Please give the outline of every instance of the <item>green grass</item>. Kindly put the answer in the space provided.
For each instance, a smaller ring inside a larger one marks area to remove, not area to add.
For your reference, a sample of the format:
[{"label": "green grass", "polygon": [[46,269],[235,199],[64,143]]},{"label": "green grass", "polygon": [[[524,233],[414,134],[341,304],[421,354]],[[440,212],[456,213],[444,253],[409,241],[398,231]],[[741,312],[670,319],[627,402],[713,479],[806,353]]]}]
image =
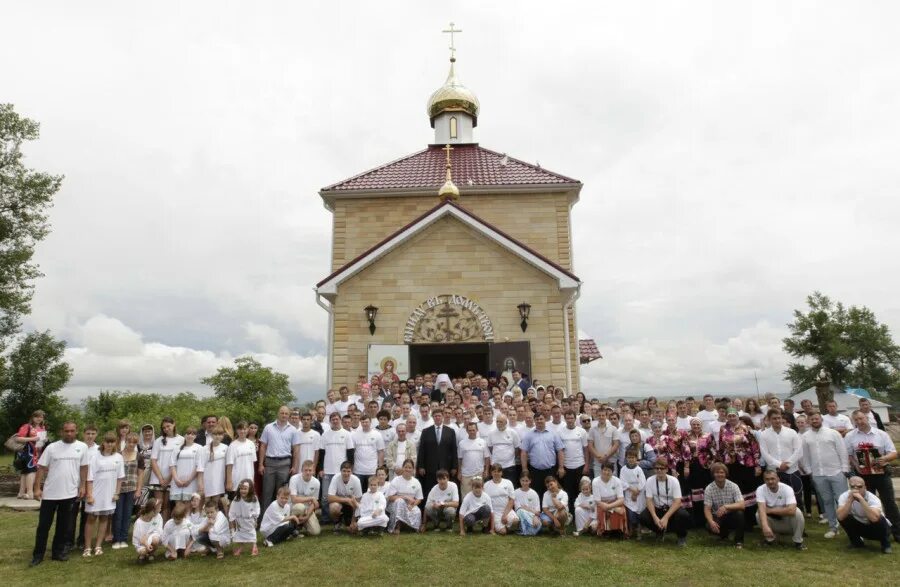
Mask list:
[{"label": "green grass", "polygon": [[691,532],[687,549],[677,549],[671,536],[661,545],[651,538],[637,544],[591,538],[564,538],[472,535],[462,538],[455,534],[406,535],[363,538],[325,534],[316,538],[304,537],[270,549],[262,548],[259,557],[226,558],[220,561],[210,557],[169,562],[159,561],[138,567],[133,549],[113,551],[108,548],[102,557],[83,560],[76,552],[66,564],[48,560],[35,569],[28,568],[37,520],[37,513],[0,511],[0,576],[5,585],[61,584],[206,585],[216,582],[259,585],[346,583],[354,584],[469,583],[508,585],[545,580],[558,584],[596,584],[601,582],[619,585],[818,585],[888,585],[896,581],[900,553],[885,557],[873,542],[866,551],[845,552],[846,537],[828,541],[821,538],[823,526],[812,527],[808,552],[798,553],[788,546],[761,550],[756,532],[748,535],[746,548],[739,552],[699,532]]}]

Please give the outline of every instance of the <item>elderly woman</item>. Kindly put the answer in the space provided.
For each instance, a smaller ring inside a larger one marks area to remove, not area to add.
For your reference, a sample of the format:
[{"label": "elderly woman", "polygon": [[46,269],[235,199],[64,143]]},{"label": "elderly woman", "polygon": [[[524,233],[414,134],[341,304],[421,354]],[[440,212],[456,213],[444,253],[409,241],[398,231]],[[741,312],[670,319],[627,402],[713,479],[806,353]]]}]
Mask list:
[{"label": "elderly woman", "polygon": [[759,444],[753,430],[740,420],[737,411],[733,408],[729,408],[726,413],[726,423],[720,428],[717,456],[719,460],[728,466],[731,480],[738,484],[745,499],[745,517],[750,524],[755,521],[756,507],[756,489],[760,484],[759,478],[762,472],[760,465],[761,454]]},{"label": "elderly woman", "polygon": [[402,475],[396,477],[386,486],[385,491],[391,514],[388,529],[393,534],[399,534],[402,526],[406,526],[412,530],[418,532],[422,525],[422,516],[421,511],[418,507],[423,498],[422,487],[419,481],[414,477],[415,465],[411,459],[406,459],[402,465]]},{"label": "elderly woman", "polygon": [[687,451],[687,456],[683,464],[682,474],[679,478],[682,488],[685,508],[690,508],[695,527],[701,527],[705,521],[703,507],[705,489],[712,480],[710,466],[716,458],[716,449],[714,440],[710,434],[703,432],[703,423],[699,418],[693,417],[690,422],[691,427],[683,439],[683,443]]},{"label": "elderly woman", "polygon": [[25,445],[16,454],[14,461],[15,468],[20,472],[20,483],[17,498],[29,500],[33,499],[35,477],[37,470],[37,464],[42,450],[47,440],[47,433],[44,425],[45,413],[41,410],[35,410],[27,423],[23,424],[16,433],[16,441]]}]

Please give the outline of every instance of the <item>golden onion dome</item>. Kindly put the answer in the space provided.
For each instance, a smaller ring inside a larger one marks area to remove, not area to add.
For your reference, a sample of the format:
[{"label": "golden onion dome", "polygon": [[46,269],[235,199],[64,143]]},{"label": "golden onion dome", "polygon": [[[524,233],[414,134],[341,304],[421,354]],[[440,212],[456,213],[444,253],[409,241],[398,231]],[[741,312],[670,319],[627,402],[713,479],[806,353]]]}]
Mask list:
[{"label": "golden onion dome", "polygon": [[434,125],[434,119],[439,113],[450,111],[465,112],[473,117],[473,127],[477,125],[477,120],[480,104],[474,93],[457,80],[454,66],[455,58],[451,58],[450,70],[446,82],[429,97],[427,109],[432,128]]}]

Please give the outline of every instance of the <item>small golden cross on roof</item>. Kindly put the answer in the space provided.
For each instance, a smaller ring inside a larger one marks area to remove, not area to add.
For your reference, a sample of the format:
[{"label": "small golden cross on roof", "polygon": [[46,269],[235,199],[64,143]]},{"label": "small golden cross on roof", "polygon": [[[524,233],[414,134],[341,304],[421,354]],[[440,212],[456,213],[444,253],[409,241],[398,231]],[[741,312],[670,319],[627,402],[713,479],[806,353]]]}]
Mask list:
[{"label": "small golden cross on roof", "polygon": [[455,60],[455,53],[454,34],[464,32],[460,29],[455,29],[454,26],[455,26],[453,22],[451,22],[448,29],[442,30],[443,33],[449,33],[451,40],[450,46],[451,54],[451,60]]},{"label": "small golden cross on roof", "polygon": [[448,171],[451,167],[451,151],[454,150],[449,144],[446,144],[444,148],[442,148],[446,153],[446,157],[447,161],[446,163]]}]

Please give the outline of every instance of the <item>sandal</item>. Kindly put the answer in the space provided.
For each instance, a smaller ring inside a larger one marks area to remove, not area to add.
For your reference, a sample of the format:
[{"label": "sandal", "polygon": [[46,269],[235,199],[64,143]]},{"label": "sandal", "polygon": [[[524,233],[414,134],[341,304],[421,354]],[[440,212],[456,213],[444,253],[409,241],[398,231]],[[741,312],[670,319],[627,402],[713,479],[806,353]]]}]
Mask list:
[{"label": "sandal", "polygon": [[251,556],[258,556],[259,553],[258,548],[256,544],[254,544],[251,551]]},{"label": "sandal", "polygon": [[217,551],[216,558],[219,559],[224,559],[225,554],[221,551],[219,551],[218,553]]},{"label": "sandal", "polygon": [[99,556],[103,554],[103,550],[101,546],[97,546],[94,550],[94,556]]},{"label": "sandal", "polygon": [[91,549],[89,548],[85,548],[82,555],[84,559],[85,558],[90,558],[92,555]]}]

